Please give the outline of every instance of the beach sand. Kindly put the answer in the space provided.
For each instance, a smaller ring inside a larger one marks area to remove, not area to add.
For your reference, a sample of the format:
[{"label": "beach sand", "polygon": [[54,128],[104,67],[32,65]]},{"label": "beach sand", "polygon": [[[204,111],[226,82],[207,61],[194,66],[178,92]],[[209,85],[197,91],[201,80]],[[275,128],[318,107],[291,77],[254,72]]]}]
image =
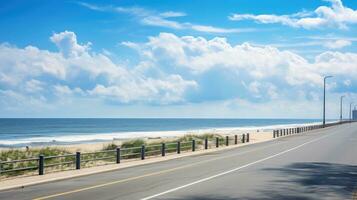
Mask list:
[{"label": "beach sand", "polygon": [[[214,129],[210,130],[202,131],[173,132],[169,132],[165,135],[165,133],[155,134],[151,137],[137,137],[122,139],[114,139],[111,141],[100,142],[90,143],[74,144],[62,145],[54,145],[38,146],[30,147],[28,148],[36,149],[48,147],[53,147],[62,148],[70,152],[74,153],[79,151],[82,152],[91,152],[100,151],[106,146],[110,144],[115,144],[119,146],[125,141],[137,139],[144,139],[148,144],[152,143],[163,142],[168,142],[177,141],[181,137],[187,135],[215,134],[223,136],[227,136],[240,135],[248,133],[250,134],[250,141],[256,141],[267,140],[268,138],[272,138],[272,131],[270,130],[259,129],[257,130],[226,129]],[[25,147],[17,147],[12,148],[13,149],[21,149],[25,150]],[[0,148],[0,151],[4,151],[9,150],[9,148]]]}]

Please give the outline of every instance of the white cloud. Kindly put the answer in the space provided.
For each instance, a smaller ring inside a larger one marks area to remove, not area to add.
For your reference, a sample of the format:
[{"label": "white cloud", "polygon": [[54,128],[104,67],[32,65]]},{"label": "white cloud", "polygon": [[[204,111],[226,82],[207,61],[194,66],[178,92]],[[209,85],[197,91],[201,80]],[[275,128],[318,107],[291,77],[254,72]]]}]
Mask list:
[{"label": "white cloud", "polygon": [[[121,103],[125,103],[137,105],[159,104],[163,106],[175,104],[188,106],[194,102],[211,102],[215,101],[206,97],[215,97],[228,92],[227,96],[222,96],[221,101],[228,102],[222,113],[237,105],[228,103],[236,98],[242,99],[235,111],[242,109],[241,104],[247,103],[250,108],[269,109],[261,105],[270,106],[275,109],[280,107],[277,102],[281,102],[285,105],[289,105],[299,101],[300,109],[312,105],[321,97],[322,75],[335,75],[334,79],[329,82],[328,89],[350,85],[357,75],[357,54],[328,51],[308,60],[298,54],[269,46],[257,46],[247,43],[233,45],[225,38],[219,37],[208,39],[202,37],[184,36],[180,37],[170,33],[162,33],[156,36],[149,37],[147,42],[142,43],[125,42],[124,45],[135,49],[142,55],[136,66],[127,66],[115,63],[110,58],[103,54],[94,52],[78,43],[75,33],[69,31],[55,34],[62,36],[56,39],[57,44],[67,44],[59,47],[59,51],[52,51],[42,50],[32,46],[21,48],[5,44],[0,44],[0,97],[1,111],[15,109],[20,111],[27,107],[31,107],[31,111],[48,106],[48,109],[56,109],[58,105],[70,105],[74,108],[81,104],[73,105],[73,102],[89,102],[90,107],[99,105],[98,102],[107,102],[106,106]],[[62,43],[61,38],[67,42]],[[298,109],[290,111],[298,112]],[[108,108],[109,112],[113,110]]]},{"label": "white cloud", "polygon": [[25,90],[28,92],[33,93],[41,91],[45,88],[43,88],[45,84],[40,81],[34,79],[30,79],[32,80],[27,81],[25,85]]},{"label": "white cloud", "polygon": [[261,85],[259,82],[255,81],[254,81],[248,85],[250,86],[248,87],[250,91],[256,94],[259,94],[260,92],[259,88]]},{"label": "white cloud", "polygon": [[330,49],[338,49],[346,47],[351,45],[352,43],[351,41],[347,40],[336,40],[334,41],[328,41],[323,45],[326,47]]},{"label": "white cloud", "polygon": [[188,22],[182,22],[176,21],[171,18],[175,18],[187,16],[187,14],[183,12],[168,11],[164,12],[159,12],[146,9],[138,7],[123,7],[103,6],[99,6],[86,3],[80,3],[80,5],[92,10],[106,12],[115,12],[129,14],[137,18],[140,23],[144,25],[161,27],[181,30],[185,29],[208,33],[233,33],[248,32],[255,31],[254,29],[250,29],[226,28],[210,26],[210,25],[195,24]]},{"label": "white cloud", "polygon": [[[84,96],[89,95],[105,98],[109,96],[118,96],[124,98],[116,98],[115,102],[121,103],[140,102],[151,102],[168,104],[183,101],[186,90],[194,88],[196,85],[195,81],[185,80],[179,75],[174,74],[151,77],[143,71],[128,68],[122,65],[117,64],[104,54],[91,52],[87,45],[79,45],[74,32],[66,31],[60,33],[56,33],[51,37],[51,41],[57,46],[60,52],[52,52],[45,50],[41,50],[36,47],[30,46],[24,48],[20,48],[4,44],[0,44],[0,82],[3,87],[10,89],[2,94],[21,100],[23,95],[27,95],[22,92],[33,93],[32,98],[42,98],[41,94],[61,96],[70,95],[75,95]],[[104,88],[113,88],[106,93],[97,91]],[[25,83],[24,91],[20,83]]]},{"label": "white cloud", "polygon": [[180,12],[169,11],[167,12],[160,13],[160,17],[161,16],[165,18],[174,17],[181,17],[186,16],[186,13]]},{"label": "white cloud", "polygon": [[191,29],[201,32],[214,33],[233,33],[248,32],[252,32],[256,30],[254,29],[241,29],[235,28],[237,29],[231,29],[221,28],[210,26],[199,25],[195,25],[187,24],[189,25]]},{"label": "white cloud", "polygon": [[289,26],[299,28],[303,28],[308,29],[317,28],[336,27],[342,29],[347,29],[349,24],[353,24],[357,23],[357,10],[354,10],[343,5],[341,0],[324,0],[331,3],[331,7],[323,6],[318,7],[313,13],[309,12],[297,13],[289,15],[284,15],[264,14],[260,15],[246,14],[234,14],[228,17],[229,19],[234,21],[249,20],[253,20],[260,23],[269,24],[274,23],[278,23]]},{"label": "white cloud", "polygon": [[169,28],[178,29],[184,29],[185,26],[182,24],[178,22],[166,19],[160,16],[148,16],[141,19],[141,23],[145,25],[156,26]]},{"label": "white cloud", "polygon": [[89,48],[90,44],[90,43],[85,44],[87,45],[82,45],[78,44],[76,36],[74,32],[64,31],[65,32],[57,33],[53,34],[50,38],[51,41],[56,44],[62,54],[66,57],[75,56],[79,56],[87,52]]},{"label": "white cloud", "polygon": [[[280,48],[286,48],[306,47],[319,46],[324,47],[330,49],[339,49],[352,45],[352,41],[347,39],[313,39],[312,41],[294,42],[290,41],[285,43],[272,43],[267,45],[272,46]],[[312,51],[321,52],[321,50],[311,50],[304,48],[303,49],[303,51],[307,52],[308,51]]]},{"label": "white cloud", "polygon": [[188,88],[193,88],[197,87],[196,81],[189,81],[183,80],[181,76],[175,75],[171,75],[162,80],[148,79],[147,81],[141,80],[144,83],[132,82],[127,82],[119,85],[115,85],[106,87],[102,85],[97,85],[94,89],[89,91],[90,94],[100,97],[104,97],[121,102],[125,102],[126,103],[134,101],[139,101],[143,99],[147,102],[155,103],[159,102],[164,103],[179,102],[186,101],[181,97]]},{"label": "white cloud", "polygon": [[10,82],[14,85],[18,84],[28,77],[37,77],[45,74],[52,77],[59,79],[65,79],[66,77],[67,67],[64,63],[65,59],[61,54],[57,53],[52,53],[46,50],[41,50],[36,47],[32,46],[28,46],[24,48],[19,48],[5,44],[0,44],[0,74],[3,74],[3,78],[6,82]]},{"label": "white cloud", "polygon": [[325,52],[316,56],[314,61],[309,61],[297,54],[289,51],[282,51],[276,48],[268,46],[255,46],[248,43],[233,46],[227,42],[226,38],[215,38],[208,40],[202,37],[197,37],[187,36],[179,37],[170,33],[162,33],[155,37],[150,37],[148,43],[135,45],[135,49],[145,57],[158,65],[174,65],[174,66],[187,69],[194,74],[201,74],[209,70],[214,69],[230,70],[239,74],[246,74],[245,78],[249,77],[254,80],[283,79],[290,85],[299,85],[303,84],[312,85],[321,85],[321,77],[325,74],[329,74],[342,75],[350,77],[357,75],[357,54],[353,53]]},{"label": "white cloud", "polygon": [[349,86],[351,85],[351,80],[347,79],[349,80],[345,80],[344,83],[343,81],[344,85]]}]

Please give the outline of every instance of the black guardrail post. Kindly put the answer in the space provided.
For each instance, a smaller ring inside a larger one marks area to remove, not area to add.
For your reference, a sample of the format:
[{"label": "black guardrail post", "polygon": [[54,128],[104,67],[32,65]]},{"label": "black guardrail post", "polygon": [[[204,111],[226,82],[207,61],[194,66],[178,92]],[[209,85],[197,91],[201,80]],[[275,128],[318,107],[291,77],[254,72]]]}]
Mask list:
[{"label": "black guardrail post", "polygon": [[193,141],[192,139],[192,150],[194,153],[195,149],[195,144],[196,144],[194,139]]},{"label": "black guardrail post", "polygon": [[205,145],[204,143],[205,149],[208,149],[208,138],[205,138]]},{"label": "black guardrail post", "polygon": [[230,145],[229,144],[229,136],[226,136],[226,146]]},{"label": "black guardrail post", "polygon": [[78,171],[81,167],[81,158],[80,160],[81,156],[81,153],[80,152],[76,152],[76,168]]},{"label": "black guardrail post", "polygon": [[274,129],[273,132],[273,138],[277,137],[276,136],[275,133],[276,133]]},{"label": "black guardrail post", "polygon": [[181,147],[180,149],[181,144],[179,140],[177,143],[177,154],[181,154],[180,153]]},{"label": "black guardrail post", "polygon": [[220,147],[219,146],[219,139],[220,138],[216,137],[216,148]]},{"label": "black guardrail post", "polygon": [[239,136],[235,135],[235,144],[238,144],[238,137]]},{"label": "black guardrail post", "polygon": [[242,143],[245,143],[245,134],[243,134],[242,137]]},{"label": "black guardrail post", "polygon": [[282,136],[282,129],[280,129],[280,136]]},{"label": "black guardrail post", "polygon": [[120,162],[121,155],[120,154],[120,148],[118,148],[120,147],[116,148],[116,163],[119,164]]},{"label": "black guardrail post", "polygon": [[39,161],[38,165],[39,165],[38,169],[39,171],[39,175],[43,175],[44,173],[44,156],[42,155],[39,156],[39,160],[38,163]]},{"label": "black guardrail post", "polygon": [[250,140],[249,133],[247,133],[246,140],[246,141],[248,144]]},{"label": "black guardrail post", "polygon": [[142,145],[141,150],[141,159],[144,160],[145,158],[145,145]]},{"label": "black guardrail post", "polygon": [[161,152],[162,150],[161,154],[162,152],[162,156],[165,156],[166,149],[165,146],[166,148],[165,143],[162,143]]}]

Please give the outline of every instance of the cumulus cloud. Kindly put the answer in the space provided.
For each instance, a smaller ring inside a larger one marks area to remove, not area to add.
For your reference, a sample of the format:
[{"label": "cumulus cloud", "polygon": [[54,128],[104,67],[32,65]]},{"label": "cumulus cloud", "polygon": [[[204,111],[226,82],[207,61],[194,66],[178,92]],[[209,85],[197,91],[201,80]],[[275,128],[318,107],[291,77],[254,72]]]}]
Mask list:
[{"label": "cumulus cloud", "polygon": [[148,102],[157,103],[159,99],[162,99],[158,102],[164,103],[181,102],[185,100],[182,97],[187,88],[192,88],[197,87],[196,81],[187,81],[183,80],[181,76],[175,75],[171,75],[162,80],[150,79],[145,81],[141,79],[142,83],[134,82],[126,82],[122,84],[109,86],[98,85],[93,89],[88,92],[91,94],[100,97],[104,97],[109,98],[113,100],[119,100],[123,102],[127,102],[136,101],[144,99]]},{"label": "cumulus cloud", "polygon": [[317,55],[314,60],[310,61],[299,55],[290,51],[283,51],[270,46],[257,46],[247,43],[232,45],[224,38],[217,37],[209,40],[202,37],[185,36],[179,37],[174,34],[168,33],[162,33],[157,36],[149,38],[148,42],[143,44],[127,43],[129,47],[136,49],[144,59],[149,60],[157,65],[164,66],[169,66],[173,69],[187,70],[194,76],[200,77],[210,73],[208,71],[214,71],[218,78],[218,73],[225,73],[236,74],[237,79],[243,80],[249,84],[242,85],[254,96],[266,93],[269,98],[276,98],[278,95],[278,90],[287,89],[294,87],[304,87],[319,88],[322,83],[322,77],[326,74],[338,75],[351,78],[357,75],[357,54],[353,53],[345,53],[329,51]]},{"label": "cumulus cloud", "polygon": [[311,29],[315,28],[336,27],[342,29],[347,29],[349,24],[357,24],[357,11],[350,8],[344,6],[341,0],[324,0],[331,3],[331,7],[325,6],[320,6],[313,11],[315,12],[303,12],[287,15],[261,14],[262,15],[246,14],[234,14],[228,17],[229,19],[234,21],[249,20],[253,20],[257,22],[267,24],[278,23],[289,26],[299,28]]},{"label": "cumulus cloud", "polygon": [[85,44],[87,45],[82,45],[78,44],[77,39],[77,38],[74,32],[67,31],[63,31],[65,32],[57,33],[53,34],[50,38],[51,41],[58,47],[60,51],[65,57],[74,56],[79,56],[87,52],[88,48],[89,50],[90,43]]},{"label": "cumulus cloud", "polygon": [[[291,73],[295,79],[308,79],[305,74],[313,74],[310,63],[302,57],[289,51],[281,51],[276,48],[268,46],[262,47],[254,46],[248,43],[233,46],[228,42],[226,38],[221,38],[217,37],[210,40],[200,37],[185,36],[179,37],[170,33],[162,33],[156,37],[150,37],[148,42],[140,46],[139,52],[143,52],[148,58],[156,62],[162,62],[175,63],[176,66],[188,68],[194,73],[202,73],[213,68],[221,68],[227,70],[231,70],[244,71],[253,78],[260,79],[277,75],[290,73],[290,71],[298,71],[304,74],[300,77]],[[319,76],[311,76],[312,81],[318,81]]]},{"label": "cumulus cloud", "polygon": [[109,104],[117,103],[122,104],[149,105],[153,104],[166,105],[218,101],[228,101],[239,98],[252,104],[256,102],[260,103],[280,99],[294,99],[298,96],[306,101],[310,99],[317,101],[319,96],[322,82],[321,76],[328,74],[335,76],[335,83],[329,85],[330,89],[351,85],[357,74],[357,54],[328,51],[320,54],[309,60],[298,54],[269,46],[258,46],[247,43],[233,45],[226,38],[218,37],[207,39],[203,37],[185,36],[180,36],[170,33],[163,33],[150,37],[145,43],[123,42],[127,47],[135,49],[140,56],[138,62],[132,66],[117,64],[104,54],[94,52],[78,42],[75,33],[67,31],[62,33],[55,33],[52,38],[56,35],[55,43],[58,47],[58,51],[43,50],[33,46],[21,48],[5,44],[0,44],[0,102],[3,108],[9,109],[19,107],[49,105],[56,101],[65,102],[79,98],[105,102]]},{"label": "cumulus cloud", "polygon": [[39,49],[33,46],[28,46],[24,48],[20,48],[6,44],[0,44],[0,88],[6,88],[2,92],[2,98],[14,98],[17,100],[22,100],[24,96],[29,95],[33,98],[41,98],[46,95],[48,100],[55,99],[55,96],[63,96],[74,95],[90,97],[99,97],[104,99],[111,97],[116,97],[115,99],[110,98],[111,101],[119,103],[144,102],[154,102],[158,104],[162,103],[169,104],[183,101],[186,90],[194,88],[196,85],[195,81],[187,80],[183,79],[180,75],[174,74],[151,77],[143,71],[128,68],[128,67],[114,63],[110,58],[103,54],[99,53],[91,52],[87,45],[82,45],[78,43],[75,32],[65,31],[60,33],[54,33],[50,39],[58,48],[60,52],[54,52]]}]

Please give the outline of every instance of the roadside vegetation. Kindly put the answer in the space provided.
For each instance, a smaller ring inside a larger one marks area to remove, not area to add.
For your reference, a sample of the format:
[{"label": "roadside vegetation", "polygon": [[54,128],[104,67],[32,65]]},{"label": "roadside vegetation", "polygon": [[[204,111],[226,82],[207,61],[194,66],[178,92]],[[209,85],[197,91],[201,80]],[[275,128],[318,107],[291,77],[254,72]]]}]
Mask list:
[{"label": "roadside vegetation", "polygon": [[[121,159],[139,159],[141,156],[141,147],[145,145],[145,156],[157,156],[161,155],[162,142],[165,142],[166,153],[172,153],[177,151],[177,141],[180,141],[181,149],[182,152],[191,150],[192,146],[192,140],[196,141],[197,149],[202,148],[204,139],[207,138],[212,144],[215,143],[215,138],[218,137],[220,143],[224,143],[224,138],[220,135],[207,133],[202,135],[188,134],[174,140],[172,139],[160,139],[150,140],[136,139],[125,141],[120,145],[113,143],[106,144],[102,147],[101,151],[81,153],[81,167],[89,167],[97,165],[101,165],[116,162],[116,148],[121,147]],[[63,148],[55,147],[47,147],[45,148],[13,149],[0,151],[0,161],[2,162],[27,159],[33,158],[37,158],[41,155],[47,156],[54,156],[69,155],[59,158],[45,158],[45,168],[46,172],[73,169],[75,165],[75,154]],[[10,163],[4,163],[0,164],[0,177],[7,177],[12,176],[25,175],[33,173],[37,173],[38,168],[38,160],[29,160],[29,161]],[[32,169],[9,172],[4,173],[4,171],[15,169],[20,169],[22,168],[34,168]]]},{"label": "roadside vegetation", "polygon": [[[36,148],[24,150],[22,149],[12,149],[8,150],[0,151],[0,161],[3,162],[17,160],[29,159],[34,158],[38,158],[40,154],[47,157],[50,156],[66,155],[71,153],[64,148],[52,147],[47,147],[45,148]],[[36,171],[38,166],[38,160],[29,160],[29,161],[10,163],[5,163],[0,165],[0,173],[1,177],[13,176],[22,175],[26,173],[30,173]],[[46,165],[51,165],[57,163],[57,159],[46,159],[45,162]],[[15,169],[19,169],[22,168],[34,168],[25,171],[23,170],[16,171],[3,173],[3,171]],[[67,162],[70,161],[74,161],[75,158],[67,157],[62,159]]]}]

